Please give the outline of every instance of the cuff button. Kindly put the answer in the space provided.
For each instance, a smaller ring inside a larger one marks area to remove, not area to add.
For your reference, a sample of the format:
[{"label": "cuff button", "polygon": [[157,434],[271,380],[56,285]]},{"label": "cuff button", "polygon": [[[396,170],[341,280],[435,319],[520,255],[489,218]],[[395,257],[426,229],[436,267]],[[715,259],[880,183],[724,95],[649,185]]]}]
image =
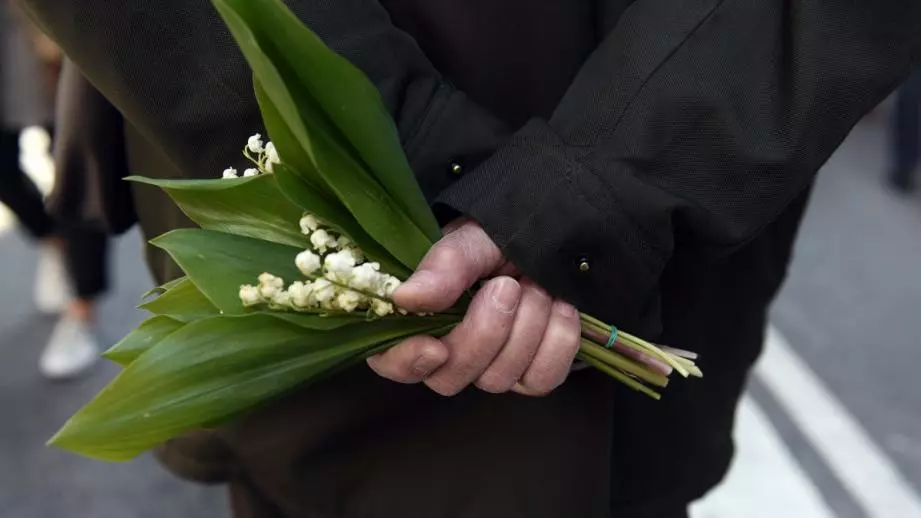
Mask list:
[{"label": "cuff button", "polygon": [[456,162],[452,162],[454,163],[451,163],[449,169],[451,173],[457,176],[459,176],[463,173],[463,169],[462,165]]}]

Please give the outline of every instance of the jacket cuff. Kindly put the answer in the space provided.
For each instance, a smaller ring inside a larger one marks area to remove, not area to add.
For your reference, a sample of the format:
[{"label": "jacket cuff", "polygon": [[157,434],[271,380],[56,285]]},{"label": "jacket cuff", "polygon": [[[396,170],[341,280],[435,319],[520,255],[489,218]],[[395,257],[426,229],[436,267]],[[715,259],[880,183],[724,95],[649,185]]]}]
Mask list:
[{"label": "jacket cuff", "polygon": [[656,285],[667,260],[646,241],[638,226],[629,221],[619,206],[610,186],[578,159],[578,148],[567,147],[544,121],[532,120],[485,162],[445,190],[436,201],[477,220],[522,273],[534,279],[550,292],[574,304],[581,310],[620,326],[631,332],[652,338],[661,333]]},{"label": "jacket cuff", "polygon": [[460,178],[464,172],[473,168],[493,153],[503,140],[511,134],[511,130],[501,121],[475,103],[462,92],[444,82],[437,86],[420,122],[404,145],[405,150],[424,194],[430,202],[449,186]]}]

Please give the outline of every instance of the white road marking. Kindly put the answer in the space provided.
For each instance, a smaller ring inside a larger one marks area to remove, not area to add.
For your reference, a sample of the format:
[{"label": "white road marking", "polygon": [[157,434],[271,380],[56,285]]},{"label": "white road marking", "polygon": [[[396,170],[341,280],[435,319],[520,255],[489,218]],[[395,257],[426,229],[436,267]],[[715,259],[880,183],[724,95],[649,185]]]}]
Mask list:
[{"label": "white road marking", "polygon": [[737,450],[735,459],[726,480],[703,499],[691,507],[691,518],[778,518],[833,518],[834,514],[827,506],[818,490],[784,444],[782,439],[763,412],[750,397],[745,397],[740,406],[734,433]]},{"label": "white road marking", "polygon": [[921,499],[916,491],[860,424],[830,392],[823,383],[794,352],[787,341],[777,330],[772,328],[768,333],[765,352],[756,370],[758,376],[777,399],[789,416],[868,516],[872,518],[898,518],[921,517]]}]

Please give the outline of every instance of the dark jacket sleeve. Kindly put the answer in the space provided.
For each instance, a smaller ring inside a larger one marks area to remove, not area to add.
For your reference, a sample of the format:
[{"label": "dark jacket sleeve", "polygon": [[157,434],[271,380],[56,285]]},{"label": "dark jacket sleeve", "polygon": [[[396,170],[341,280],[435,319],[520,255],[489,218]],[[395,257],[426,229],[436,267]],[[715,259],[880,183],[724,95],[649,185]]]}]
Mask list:
[{"label": "dark jacket sleeve", "polygon": [[[188,176],[208,177],[238,158],[244,140],[261,126],[249,69],[210,2],[126,0],[114,7],[100,0],[19,0],[28,13],[55,39],[83,72],[139,132]],[[407,153],[426,194],[432,197],[453,180],[447,169],[451,159],[489,155],[500,136],[511,133],[502,124],[442,78],[410,36],[394,26],[388,13],[377,0],[294,0],[288,6],[332,48],[361,68],[378,88],[396,122]]]},{"label": "dark jacket sleeve", "polygon": [[710,258],[729,253],[753,239],[807,188],[814,175],[857,121],[907,76],[921,40],[921,3],[898,0],[879,2],[842,2],[835,0],[638,0],[628,9],[585,64],[550,120],[532,120],[483,164],[447,190],[439,199],[446,204],[477,219],[523,272],[541,281],[549,290],[639,333],[657,332],[657,283],[668,260],[680,246]]}]

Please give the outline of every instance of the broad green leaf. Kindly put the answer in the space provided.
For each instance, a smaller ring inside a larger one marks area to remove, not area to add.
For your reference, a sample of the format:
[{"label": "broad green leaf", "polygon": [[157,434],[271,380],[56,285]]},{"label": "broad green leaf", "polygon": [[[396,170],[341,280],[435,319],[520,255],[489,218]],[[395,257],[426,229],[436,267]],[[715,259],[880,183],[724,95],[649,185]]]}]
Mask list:
[{"label": "broad green leaf", "polygon": [[320,331],[327,331],[349,325],[360,324],[367,322],[367,319],[361,314],[333,314],[329,315],[305,313],[286,312],[276,311],[262,311],[252,313],[249,315],[258,314],[269,316],[289,324],[292,324],[309,329]]},{"label": "broad green leaf", "polygon": [[[254,78],[254,91],[261,110],[264,124],[285,165],[275,166],[278,173],[286,172],[288,177],[296,175],[300,188],[309,190],[310,212],[333,225],[351,229],[353,233],[364,232],[352,215],[329,188],[322,176],[315,174],[315,167],[311,159],[303,149],[274,104],[268,97],[258,78]],[[284,184],[279,180],[280,190],[290,198],[288,191],[289,186]]]},{"label": "broad green leaf", "polygon": [[301,249],[285,245],[247,237],[200,229],[178,229],[152,240],[151,244],[167,251],[195,285],[220,311],[226,314],[242,314],[246,312],[239,298],[240,285],[256,284],[258,276],[265,271],[289,281],[304,278],[293,262]]},{"label": "broad green leaf", "polygon": [[195,285],[188,277],[181,277],[164,293],[154,299],[139,306],[139,308],[150,312],[156,315],[168,316],[183,323],[218,315],[219,310]]},{"label": "broad green leaf", "polygon": [[165,316],[155,316],[146,320],[119,342],[103,353],[104,357],[124,367],[128,365],[138,357],[173,332],[183,327],[185,323]]},{"label": "broad green leaf", "polygon": [[400,337],[427,332],[441,325],[438,319],[408,319],[396,325],[391,321],[376,321],[329,331],[311,331],[261,314],[247,317],[217,317],[191,323],[168,336],[133,362],[92,401],[69,420],[49,443],[86,456],[113,461],[125,461],[181,433],[237,415],[273,397],[318,377],[365,350]]},{"label": "broad green leaf", "polygon": [[[294,170],[299,174],[305,174],[312,178],[320,176],[366,231],[396,258],[409,268],[414,268],[434,241],[416,225],[375,178],[368,173],[361,158],[347,142],[343,142],[335,127],[279,55],[283,51],[271,48],[271,42],[256,37],[236,10],[247,10],[245,3],[234,2],[233,6],[223,0],[214,0],[214,4],[225,20],[251,66],[255,75],[301,147],[310,158],[313,167],[310,171]],[[279,148],[283,161],[285,149]]]},{"label": "broad green leaf", "polygon": [[186,278],[184,277],[180,277],[165,283],[159,286],[152,288],[143,294],[142,293],[141,299],[144,300],[154,295],[159,295],[164,293],[181,282]]},{"label": "broad green leaf", "polygon": [[[323,191],[318,184],[323,183],[323,179],[313,179],[309,176],[295,174],[287,165],[278,165],[275,169],[275,176],[281,191],[294,203],[304,210],[313,214],[347,236],[361,248],[367,257],[381,264],[385,271],[402,279],[408,278],[412,271],[397,260],[362,228],[345,206],[334,197],[332,202],[327,196],[334,196]],[[303,169],[312,167],[308,159],[300,154],[300,147],[258,80],[254,80],[255,90],[262,112],[266,128],[279,149],[293,149],[299,153],[293,153],[293,160],[285,154],[285,160],[290,166]]]},{"label": "broad green leaf", "polygon": [[273,174],[238,179],[188,180],[155,179],[140,177],[128,177],[132,181],[157,186],[167,192],[185,214],[202,228],[233,234],[246,236],[303,248],[311,248],[309,237],[300,233],[299,222],[304,210],[291,202],[280,190]]},{"label": "broad green leaf", "polygon": [[278,60],[285,60],[287,68],[295,74],[300,84],[305,86],[321,111],[333,124],[345,140],[352,146],[373,175],[402,209],[433,241],[440,237],[439,227],[420,189],[405,155],[394,123],[382,101],[378,90],[363,72],[332,50],[279,0],[223,0],[236,9],[278,67]]}]

